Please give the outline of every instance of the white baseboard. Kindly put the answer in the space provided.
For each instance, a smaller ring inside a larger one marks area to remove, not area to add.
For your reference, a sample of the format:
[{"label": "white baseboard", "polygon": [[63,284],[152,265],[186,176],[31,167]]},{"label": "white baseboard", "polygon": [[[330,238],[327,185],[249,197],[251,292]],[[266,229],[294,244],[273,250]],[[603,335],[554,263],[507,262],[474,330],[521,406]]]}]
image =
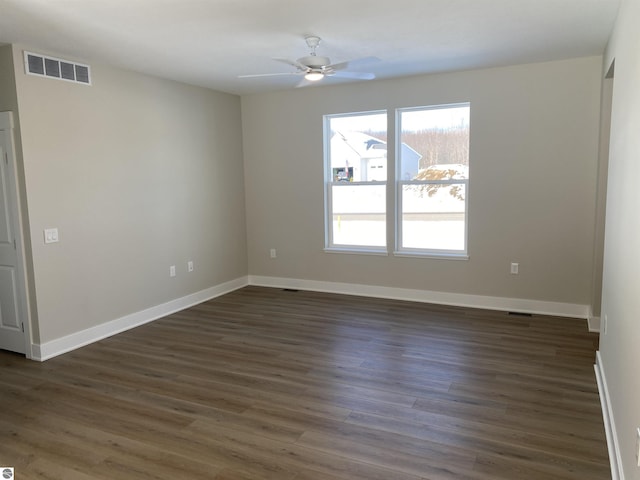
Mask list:
[{"label": "white baseboard", "polygon": [[495,310],[578,318],[588,319],[588,306],[584,305],[523,299],[474,295],[378,286],[285,278],[249,275],[249,285],[283,288],[288,288],[331,293],[336,293],[438,304]]},{"label": "white baseboard", "polygon": [[80,331],[42,344],[31,344],[32,358],[38,361],[43,361],[130,329],[238,289],[248,285],[282,288],[289,288],[383,298],[504,311],[581,318],[588,318],[588,307],[584,305],[511,298],[484,296],[356,284],[260,276],[245,276],[193,294]]},{"label": "white baseboard", "polygon": [[611,472],[612,480],[624,480],[624,472],[622,466],[622,460],[618,442],[614,419],[606,380],[603,365],[602,358],[599,351],[596,351],[596,358],[595,371],[601,404],[605,428],[606,437],[611,468]]},{"label": "white baseboard", "polygon": [[41,344],[32,344],[32,360],[43,361],[111,336],[152,321],[243,287],[248,284],[248,277],[244,276],[234,280],[155,306],[63,337]]},{"label": "white baseboard", "polygon": [[588,320],[589,332],[596,333],[600,333],[601,327],[601,319],[599,316],[595,316],[589,315]]},{"label": "white baseboard", "polygon": [[594,315],[591,305],[588,308],[588,318],[587,316],[589,332],[596,333],[600,333],[602,326],[601,321],[601,317]]}]

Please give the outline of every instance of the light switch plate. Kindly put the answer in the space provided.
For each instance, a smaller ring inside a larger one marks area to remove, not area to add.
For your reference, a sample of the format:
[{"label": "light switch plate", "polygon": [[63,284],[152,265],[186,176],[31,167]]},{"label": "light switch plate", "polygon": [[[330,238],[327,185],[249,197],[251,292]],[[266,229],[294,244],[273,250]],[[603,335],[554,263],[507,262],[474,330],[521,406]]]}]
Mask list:
[{"label": "light switch plate", "polygon": [[54,243],[58,242],[59,240],[59,236],[58,229],[56,228],[49,228],[44,230],[44,238],[45,244]]}]

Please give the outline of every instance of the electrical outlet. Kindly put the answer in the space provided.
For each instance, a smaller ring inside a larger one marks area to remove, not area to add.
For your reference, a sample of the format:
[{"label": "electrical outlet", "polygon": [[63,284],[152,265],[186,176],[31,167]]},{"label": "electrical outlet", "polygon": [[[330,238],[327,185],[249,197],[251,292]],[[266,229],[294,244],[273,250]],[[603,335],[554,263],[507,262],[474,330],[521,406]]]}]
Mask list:
[{"label": "electrical outlet", "polygon": [[275,248],[271,248],[270,251],[270,258],[274,259],[275,258],[277,257],[276,249]]},{"label": "electrical outlet", "polygon": [[189,272],[193,272],[194,268],[194,264],[193,261],[188,261],[187,266],[188,273]]},{"label": "electrical outlet", "polygon": [[519,273],[519,264],[517,263],[511,263],[510,273],[516,275]]},{"label": "electrical outlet", "polygon": [[170,266],[169,271],[170,277],[175,277],[176,275],[176,269],[175,265],[171,265],[173,266]]}]

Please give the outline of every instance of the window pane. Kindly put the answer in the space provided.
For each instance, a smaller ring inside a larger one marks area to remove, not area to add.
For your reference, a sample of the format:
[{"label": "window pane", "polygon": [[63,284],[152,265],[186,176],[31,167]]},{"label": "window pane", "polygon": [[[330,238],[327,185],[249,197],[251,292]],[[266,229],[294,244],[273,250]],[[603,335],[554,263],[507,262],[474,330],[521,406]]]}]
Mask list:
[{"label": "window pane", "polygon": [[418,185],[402,185],[402,248],[413,249],[448,250],[465,250],[465,206],[466,184],[460,184],[444,185],[440,184],[422,184]]},{"label": "window pane", "polygon": [[387,174],[386,113],[376,113],[361,115],[330,117],[329,122],[329,133],[330,137],[329,152],[330,167],[333,181],[387,181]]},{"label": "window pane", "polygon": [[[327,204],[332,208],[326,213],[329,230],[327,247],[346,246],[354,248],[384,248],[386,244],[386,185],[378,182],[387,182],[387,112],[372,112],[343,115],[327,116],[325,121],[326,179],[330,200]],[[377,182],[373,186],[370,182]]]},{"label": "window pane", "polygon": [[461,165],[468,166],[469,156],[469,115],[470,107],[466,105],[449,107],[417,109],[401,111],[401,164],[399,180],[415,179],[419,172],[435,165]]},{"label": "window pane", "polygon": [[468,104],[456,105],[405,109],[399,110],[400,135],[398,173],[398,181],[421,181],[426,183],[418,185],[402,185],[402,210],[398,214],[402,236],[399,248],[433,250],[466,251],[465,233],[466,229],[466,183],[454,184],[441,184],[435,183],[469,179],[469,120],[470,108]]},{"label": "window pane", "polygon": [[331,244],[336,245],[363,246],[371,246],[384,247],[386,243],[386,185],[374,185],[348,184],[343,185],[337,184],[332,185],[331,189],[333,210],[332,215],[332,228],[333,238]]}]

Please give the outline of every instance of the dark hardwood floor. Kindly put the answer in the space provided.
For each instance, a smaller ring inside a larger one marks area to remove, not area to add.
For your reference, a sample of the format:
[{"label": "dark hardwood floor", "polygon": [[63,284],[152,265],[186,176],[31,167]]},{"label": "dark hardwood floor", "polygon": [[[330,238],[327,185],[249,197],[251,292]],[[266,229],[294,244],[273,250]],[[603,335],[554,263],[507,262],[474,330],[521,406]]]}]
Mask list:
[{"label": "dark hardwood floor", "polygon": [[141,479],[294,480],[607,479],[611,478],[593,365],[598,336],[588,333],[586,321],[542,316],[524,317],[498,312],[308,292],[248,287],[40,364],[6,352],[0,352],[0,465],[16,468],[16,479]]}]

